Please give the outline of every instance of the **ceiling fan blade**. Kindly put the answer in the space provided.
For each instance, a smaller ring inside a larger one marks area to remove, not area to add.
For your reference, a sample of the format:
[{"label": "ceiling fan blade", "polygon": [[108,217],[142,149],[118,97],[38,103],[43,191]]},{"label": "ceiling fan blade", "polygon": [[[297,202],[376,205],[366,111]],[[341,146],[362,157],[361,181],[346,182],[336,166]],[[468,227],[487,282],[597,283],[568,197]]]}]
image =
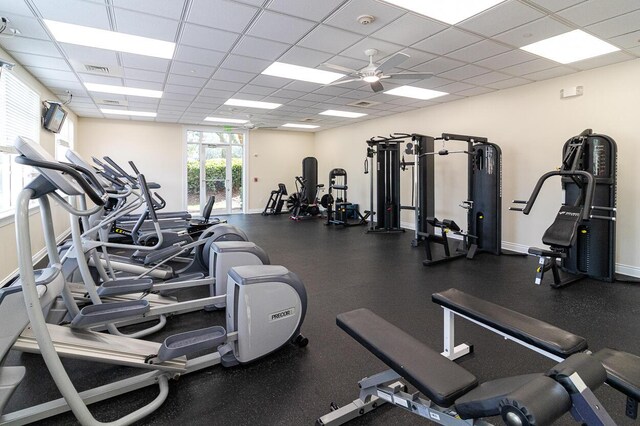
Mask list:
[{"label": "ceiling fan blade", "polygon": [[348,79],[344,79],[335,81],[331,83],[327,84],[327,86],[337,85],[350,82],[359,81],[362,79],[358,78],[350,78]]},{"label": "ceiling fan blade", "polygon": [[433,77],[434,73],[394,73],[392,74],[386,74],[386,77],[396,79],[415,79],[419,80],[426,79]]},{"label": "ceiling fan blade", "polygon": [[327,63],[323,63],[322,65],[328,68],[344,72],[351,74],[357,74],[360,72],[359,71],[338,65]]},{"label": "ceiling fan blade", "polygon": [[389,58],[385,61],[379,65],[377,69],[382,71],[393,68],[410,58],[410,56],[404,53],[399,52]]},{"label": "ceiling fan blade", "polygon": [[376,81],[369,84],[374,92],[379,92],[385,89],[380,81]]}]

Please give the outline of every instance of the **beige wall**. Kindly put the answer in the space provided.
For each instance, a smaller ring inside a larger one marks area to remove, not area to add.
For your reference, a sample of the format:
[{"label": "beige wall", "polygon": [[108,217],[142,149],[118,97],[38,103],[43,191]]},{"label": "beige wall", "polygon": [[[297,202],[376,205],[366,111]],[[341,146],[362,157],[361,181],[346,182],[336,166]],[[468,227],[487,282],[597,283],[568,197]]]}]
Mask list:
[{"label": "beige wall", "polygon": [[[614,138],[618,146],[618,185],[617,260],[620,271],[640,275],[640,204],[640,188],[637,171],[640,147],[636,123],[638,114],[637,101],[640,97],[640,59],[475,97],[317,133],[315,141],[315,155],[318,159],[322,173],[335,166],[345,167],[349,173],[350,201],[368,204],[369,180],[361,173],[366,147],[365,140],[373,136],[399,132],[420,133],[438,135],[444,132],[484,136],[501,146],[503,153],[503,241],[513,249],[542,244],[539,240],[557,212],[562,197],[558,180],[546,185],[530,216],[508,211],[511,199],[526,199],[541,174],[559,167],[562,145],[567,139],[587,128]],[[464,216],[457,206],[466,196],[466,186],[455,172],[464,172],[464,164],[449,169],[449,162],[459,161],[449,157],[436,158],[439,164],[436,181],[437,215],[451,216],[465,224]],[[584,86],[584,96],[560,100],[560,89],[579,85]],[[408,177],[405,172],[403,183],[403,203],[407,203],[410,195]],[[411,217],[403,216],[403,221],[409,221]]]},{"label": "beige wall", "polygon": [[[183,165],[184,157],[184,129],[183,125],[136,121],[80,118],[78,136],[78,152],[87,159],[108,155],[121,165],[126,165],[126,161],[133,160],[149,180],[160,183],[162,187],[160,193],[167,202],[167,211],[183,209],[183,189],[185,185]],[[293,190],[294,176],[301,173],[301,162],[304,157],[313,155],[313,135],[308,133],[264,130],[256,130],[249,133],[248,142],[249,147],[248,160],[248,185],[249,203],[247,212],[262,211],[272,189],[276,188],[279,182],[283,182]]]},{"label": "beige wall", "polygon": [[[13,221],[0,227],[0,261],[0,283],[6,277],[15,272],[18,268],[15,229]],[[38,93],[39,93],[41,100],[51,100],[57,97],[43,86],[20,65],[16,65],[13,71],[20,79]],[[38,252],[44,248],[44,239],[41,231],[39,210],[32,214],[30,219],[32,234],[32,247],[34,254]],[[55,228],[58,235],[66,232],[69,228],[69,221],[68,216],[64,210],[53,202],[52,207]],[[55,154],[55,138],[54,134],[43,129],[40,130],[40,144],[49,152],[53,155]],[[0,57],[16,62],[8,53],[0,48]],[[66,118],[77,124],[77,117],[71,111]]]}]

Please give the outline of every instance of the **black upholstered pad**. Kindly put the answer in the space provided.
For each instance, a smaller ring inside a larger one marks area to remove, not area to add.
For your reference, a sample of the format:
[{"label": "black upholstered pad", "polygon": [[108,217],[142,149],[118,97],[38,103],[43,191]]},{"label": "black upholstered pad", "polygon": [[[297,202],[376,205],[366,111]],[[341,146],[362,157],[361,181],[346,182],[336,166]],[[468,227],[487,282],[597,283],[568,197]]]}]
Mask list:
[{"label": "black upholstered pad", "polygon": [[455,410],[462,419],[480,418],[500,415],[500,401],[505,397],[534,379],[543,376],[542,372],[524,375],[503,378],[483,383],[455,401]]},{"label": "black upholstered pad", "polygon": [[336,324],[414,386],[427,397],[440,406],[447,407],[453,404],[455,400],[477,386],[477,380],[475,376],[457,364],[451,361],[405,332],[365,308],[337,315]]},{"label": "black upholstered pad", "polygon": [[564,358],[570,355],[587,349],[587,341],[583,337],[576,335],[547,323],[470,295],[454,288],[431,295],[433,302],[464,315],[532,345]]},{"label": "black upholstered pad", "polygon": [[581,220],[583,208],[582,206],[561,206],[555,220],[545,232],[542,238],[543,243],[550,246],[567,248],[573,246],[577,233],[577,229]]},{"label": "black upholstered pad", "polygon": [[614,349],[604,348],[593,355],[602,363],[607,372],[607,383],[614,388],[635,399],[640,401],[640,357],[626,352],[618,351]]}]

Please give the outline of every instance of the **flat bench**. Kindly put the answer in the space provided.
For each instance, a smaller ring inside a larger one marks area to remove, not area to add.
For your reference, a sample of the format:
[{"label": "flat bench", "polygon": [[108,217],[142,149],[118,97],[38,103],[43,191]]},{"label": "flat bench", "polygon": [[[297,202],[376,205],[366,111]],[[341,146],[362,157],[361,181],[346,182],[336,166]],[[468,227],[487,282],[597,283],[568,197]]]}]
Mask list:
[{"label": "flat bench", "polygon": [[[574,354],[586,351],[588,346],[586,339],[550,324],[452,288],[432,295],[432,301],[444,308],[444,350],[441,354],[450,359],[454,360],[472,351],[472,346],[465,344],[455,345],[455,325],[454,320],[456,315],[475,323],[506,338],[559,362]],[[606,348],[592,355],[605,367],[607,374],[606,383],[628,396],[626,414],[632,418],[637,418],[638,404],[640,400],[640,357],[626,352]]]}]

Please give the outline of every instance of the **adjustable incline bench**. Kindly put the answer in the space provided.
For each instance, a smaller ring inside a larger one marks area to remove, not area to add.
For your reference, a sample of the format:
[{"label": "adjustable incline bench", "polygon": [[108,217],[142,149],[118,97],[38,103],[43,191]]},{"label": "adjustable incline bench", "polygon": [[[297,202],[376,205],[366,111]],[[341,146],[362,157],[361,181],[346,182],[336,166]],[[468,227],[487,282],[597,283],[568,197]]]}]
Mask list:
[{"label": "adjustable incline bench", "polygon": [[441,354],[450,359],[454,360],[472,351],[472,346],[465,344],[455,345],[455,315],[459,316],[556,361],[561,361],[580,353],[586,353],[603,365],[607,373],[606,383],[627,396],[625,413],[630,418],[637,419],[640,396],[640,357],[626,352],[605,348],[593,354],[587,350],[588,346],[586,339],[547,323],[473,296],[453,288],[432,295],[432,301],[444,308],[444,350]]},{"label": "adjustable incline bench", "polygon": [[[605,382],[606,372],[598,360],[585,354],[575,354],[560,363],[546,373],[532,374],[503,378],[479,384],[477,378],[471,373],[365,308],[338,315],[336,324],[391,368],[391,369],[359,381],[360,393],[359,398],[342,408],[338,408],[317,420],[317,425],[333,425],[342,424],[368,412],[387,402],[393,404],[436,423],[451,426],[489,425],[482,418],[501,415],[506,424],[516,426],[542,426],[549,425],[569,411],[577,421],[589,425],[611,425],[615,424],[592,391]],[[411,394],[400,380],[405,379],[419,391]]]}]

